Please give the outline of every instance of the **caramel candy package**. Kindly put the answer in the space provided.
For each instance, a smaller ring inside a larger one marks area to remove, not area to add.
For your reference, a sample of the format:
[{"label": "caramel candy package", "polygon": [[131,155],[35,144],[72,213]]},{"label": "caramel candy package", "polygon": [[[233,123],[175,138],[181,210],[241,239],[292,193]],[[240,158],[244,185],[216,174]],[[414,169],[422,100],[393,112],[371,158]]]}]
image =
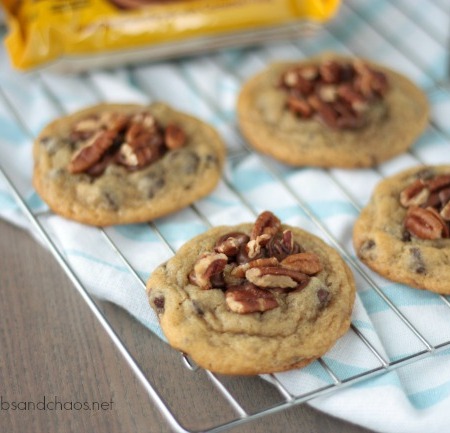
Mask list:
[{"label": "caramel candy package", "polygon": [[44,66],[61,71],[79,71],[101,66],[111,66],[148,60],[166,58],[208,51],[224,47],[246,45],[274,39],[281,35],[285,37],[298,34],[299,30],[316,26],[335,15],[340,0],[112,0],[0,0],[5,10],[9,31],[5,41],[13,66],[21,70],[28,70]]}]

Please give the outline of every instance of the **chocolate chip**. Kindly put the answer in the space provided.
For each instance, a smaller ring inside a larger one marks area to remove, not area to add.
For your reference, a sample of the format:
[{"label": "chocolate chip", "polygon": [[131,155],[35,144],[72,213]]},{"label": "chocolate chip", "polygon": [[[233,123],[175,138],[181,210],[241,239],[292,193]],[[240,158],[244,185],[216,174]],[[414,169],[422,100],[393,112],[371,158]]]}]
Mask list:
[{"label": "chocolate chip", "polygon": [[370,249],[374,248],[376,244],[374,240],[370,239],[369,240],[365,242],[364,247],[364,248],[369,250]]},{"label": "chocolate chip", "polygon": [[426,268],[420,249],[416,247],[414,247],[410,249],[411,256],[413,269],[416,273],[421,274],[425,274],[426,272]]},{"label": "chocolate chip", "polygon": [[156,309],[157,314],[159,315],[164,313],[165,309],[165,300],[164,296],[158,296],[160,297],[156,297],[153,299],[153,303]]},{"label": "chocolate chip", "polygon": [[168,156],[170,169],[171,168],[174,173],[188,174],[195,174],[199,167],[200,161],[200,157],[195,153],[190,151],[182,150],[180,151],[171,151]]},{"label": "chocolate chip", "polygon": [[65,172],[63,169],[59,168],[57,168],[50,170],[48,173],[48,177],[53,180],[62,178]]},{"label": "chocolate chip", "polygon": [[49,141],[53,139],[54,138],[49,136],[45,136],[40,138],[40,143],[45,146],[46,145],[47,145]]},{"label": "chocolate chip", "polygon": [[205,159],[205,164],[208,165],[210,164],[217,165],[218,161],[216,156],[211,154],[207,154],[204,159]]},{"label": "chocolate chip", "polygon": [[192,301],[192,305],[196,314],[200,316],[202,316],[206,313],[204,311],[200,306],[200,305],[196,300]]},{"label": "chocolate chip", "polygon": [[322,309],[326,307],[329,303],[331,298],[331,294],[330,293],[326,288],[322,287],[320,287],[317,292],[316,294],[319,301],[319,309]]},{"label": "chocolate chip", "polygon": [[402,233],[402,241],[405,242],[410,242],[411,240],[411,235],[409,231],[408,230],[404,230]]},{"label": "chocolate chip", "polygon": [[194,153],[188,153],[185,158],[183,166],[183,171],[187,174],[195,174],[198,169],[200,159],[198,155]]},{"label": "chocolate chip", "polygon": [[153,198],[157,193],[159,191],[165,186],[165,180],[163,176],[163,172],[157,172],[153,171],[144,177],[139,180],[138,185],[138,189],[148,198]]},{"label": "chocolate chip", "polygon": [[119,204],[118,206],[117,200],[113,193],[108,191],[104,191],[102,195],[103,198],[106,203],[108,208],[112,210],[117,211],[119,208]]},{"label": "chocolate chip", "polygon": [[369,239],[365,241],[364,241],[361,246],[359,251],[359,255],[364,256],[369,252],[375,249],[376,245],[376,243],[373,239]]},{"label": "chocolate chip", "polygon": [[62,147],[63,143],[58,139],[54,137],[49,136],[45,136],[40,139],[40,143],[46,150],[49,155],[53,155]]}]

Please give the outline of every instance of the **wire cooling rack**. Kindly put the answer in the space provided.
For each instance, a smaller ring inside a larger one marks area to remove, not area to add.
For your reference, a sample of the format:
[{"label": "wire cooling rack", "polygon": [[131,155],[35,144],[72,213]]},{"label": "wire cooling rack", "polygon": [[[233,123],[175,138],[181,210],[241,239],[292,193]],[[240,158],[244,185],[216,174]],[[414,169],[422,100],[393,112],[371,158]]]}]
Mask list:
[{"label": "wire cooling rack", "polygon": [[[346,372],[334,367],[325,357],[315,362],[313,368],[322,370],[323,378],[320,384],[314,383],[300,392],[293,393],[276,375],[266,375],[262,381],[258,378],[226,378],[198,368],[183,354],[178,366],[171,363],[170,368],[183,369],[183,386],[195,388],[202,409],[201,393],[204,387],[213,387],[221,401],[207,403],[223,406],[224,418],[206,421],[199,413],[199,424],[186,427],[169,397],[176,390],[168,389],[149,367],[135,357],[115,326],[96,300],[91,296],[78,275],[62,252],[55,236],[47,227],[46,220],[53,215],[48,211],[34,211],[24,196],[23,189],[14,178],[14,167],[7,167],[1,162],[1,172],[23,212],[40,235],[93,313],[102,325],[148,393],[174,430],[182,432],[219,432],[330,393],[356,383],[399,368],[450,348],[450,338],[433,339],[396,300],[380,286],[378,278],[361,264],[354,255],[349,242],[339,237],[290,181],[292,170],[252,151],[239,134],[231,110],[230,100],[224,102],[210,82],[215,81],[238,89],[245,79],[274,59],[299,58],[314,54],[323,49],[340,51],[367,57],[374,53],[404,70],[426,90],[433,107],[433,115],[424,139],[437,145],[417,145],[404,156],[400,164],[449,162],[450,146],[450,128],[444,122],[439,107],[450,102],[446,53],[450,12],[446,0],[436,0],[427,3],[427,14],[404,0],[370,2],[371,6],[357,0],[344,2],[337,19],[326,25],[316,37],[305,40],[297,40],[164,63],[125,68],[110,72],[93,72],[67,78],[67,85],[75,85],[89,95],[93,103],[113,99],[104,82],[125,83],[149,99],[160,99],[164,92],[152,78],[168,73],[176,90],[169,95],[188,95],[195,101],[197,111],[215,117],[220,130],[228,137],[229,150],[228,163],[231,167],[249,156],[255,158],[262,173],[276,181],[278,190],[288,197],[328,243],[336,248],[352,269],[359,285],[368,287],[371,295],[382,301],[401,324],[402,335],[389,337],[409,340],[413,349],[401,356],[391,356],[380,350],[357,321],[353,321],[350,332],[356,343],[373,361],[370,367],[358,372]],[[361,178],[349,177],[344,170],[318,170],[319,175],[335,188],[355,212],[359,212],[368,195],[361,196],[361,187],[353,179],[382,178],[394,171],[389,162],[373,169],[365,170]],[[52,78],[44,73],[34,73],[25,78],[41,91],[46,105],[56,115],[66,114],[72,108]],[[10,114],[17,127],[32,140],[37,128],[16,103],[15,96],[22,89],[6,87],[0,82],[0,103]],[[240,188],[237,180],[225,172],[221,186],[237,200],[240,211],[252,219],[260,212],[259,204]],[[107,228],[98,230],[109,249],[118,256],[138,285],[145,287],[145,279]],[[176,252],[177,244],[170,240],[157,220],[147,225],[159,238],[165,259]],[[206,229],[217,223],[198,202],[189,207],[192,213]],[[259,406],[256,394],[247,395],[242,390],[247,383],[269,395],[272,403]],[[447,310],[450,324],[450,302],[448,297],[427,293]],[[423,51],[411,44],[411,40],[422,42],[429,48]],[[416,38],[398,38],[398,27]],[[433,48],[442,59],[436,68],[432,53]],[[171,96],[170,104],[179,105],[181,100]],[[391,21],[383,19],[382,15],[396,18]]]}]

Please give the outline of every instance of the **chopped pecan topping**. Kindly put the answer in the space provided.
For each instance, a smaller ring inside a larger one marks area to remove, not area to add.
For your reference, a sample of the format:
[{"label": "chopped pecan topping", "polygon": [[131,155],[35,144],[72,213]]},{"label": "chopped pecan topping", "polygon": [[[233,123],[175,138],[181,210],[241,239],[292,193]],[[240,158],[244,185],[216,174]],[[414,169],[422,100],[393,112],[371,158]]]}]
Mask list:
[{"label": "chopped pecan topping", "polygon": [[143,112],[130,115],[118,113],[104,113],[100,116],[90,116],[77,122],[70,133],[70,139],[76,143],[82,143],[82,147],[74,154],[67,169],[72,173],[86,173],[92,176],[97,176],[103,173],[107,166],[114,163],[119,164],[130,170],[142,169],[160,158],[169,150],[184,146],[186,139],[184,131],[179,127],[172,124],[163,129],[150,112]]},{"label": "chopped pecan topping", "polygon": [[450,237],[450,175],[444,174],[443,175],[420,177],[415,180],[400,192],[400,202],[407,210],[404,220],[404,227],[408,233],[421,239],[437,239]]},{"label": "chopped pecan topping", "polygon": [[225,291],[228,308],[232,311],[243,314],[257,311],[262,312],[277,307],[278,303],[274,293],[280,296],[294,290],[298,291],[307,286],[312,275],[319,273],[323,268],[319,258],[316,254],[304,251],[295,240],[291,231],[282,229],[280,220],[267,210],[259,215],[249,235],[242,232],[230,232],[218,238],[214,247],[214,252],[208,252],[201,255],[195,264],[193,270],[189,275],[189,281],[203,289],[220,289]]},{"label": "chopped pecan topping", "polygon": [[268,311],[277,307],[278,303],[274,296],[270,291],[259,288],[252,284],[248,283],[242,286],[232,286],[227,289],[225,293],[226,304],[231,311],[241,314],[243,314]]},{"label": "chopped pecan topping", "polygon": [[357,59],[352,62],[348,62],[333,60],[326,60],[316,65],[296,66],[284,72],[281,77],[281,87],[287,91],[287,107],[294,114],[303,119],[315,117],[321,121],[327,126],[334,129],[355,129],[364,126],[366,122],[366,112],[374,102],[382,99],[388,90],[388,81],[386,75],[358,59]]}]

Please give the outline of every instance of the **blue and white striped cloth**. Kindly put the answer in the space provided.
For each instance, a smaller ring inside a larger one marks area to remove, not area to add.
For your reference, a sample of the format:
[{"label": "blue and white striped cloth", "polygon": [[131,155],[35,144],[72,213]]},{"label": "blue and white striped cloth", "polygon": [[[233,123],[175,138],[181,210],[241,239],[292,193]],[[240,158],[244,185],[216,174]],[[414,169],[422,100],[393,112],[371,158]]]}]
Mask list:
[{"label": "blue and white striped cloth", "polygon": [[[370,271],[357,260],[351,244],[352,227],[362,206],[366,204],[376,183],[384,177],[420,163],[450,163],[450,116],[449,51],[450,3],[446,0],[421,1],[393,0],[345,0],[337,17],[314,37],[251,48],[227,50],[220,53],[105,72],[93,72],[77,76],[60,76],[43,73],[18,74],[10,70],[5,52],[0,51],[0,163],[34,212],[45,211],[46,207],[31,186],[32,161],[31,150],[32,139],[48,122],[61,115],[101,101],[146,103],[153,100],[163,100],[214,125],[222,134],[230,153],[224,179],[212,194],[180,212],[147,224],[128,225],[106,229],[105,233],[52,215],[39,217],[42,223],[81,281],[92,294],[120,305],[163,339],[155,316],[148,305],[143,284],[153,269],[193,236],[208,229],[210,225],[231,224],[252,220],[261,210],[270,209],[286,223],[303,227],[339,249],[354,271],[358,293],[352,324],[387,363],[394,364],[423,351],[450,341],[450,307],[441,297],[388,281]],[[364,56],[403,72],[427,92],[432,108],[431,125],[410,151],[373,169],[353,170],[301,168],[293,169],[246,151],[236,126],[235,103],[242,82],[272,61],[303,58],[323,51],[336,51]],[[444,432],[450,424],[450,350],[443,350],[433,356],[311,401],[316,408],[379,432]],[[323,359],[342,382],[380,367],[380,360],[352,329]],[[317,361],[302,370],[277,374],[276,378],[296,397],[334,382]],[[29,223],[21,214],[6,184],[0,184],[0,217],[29,229]],[[136,276],[110,247],[107,237],[113,241],[134,269]]]}]

